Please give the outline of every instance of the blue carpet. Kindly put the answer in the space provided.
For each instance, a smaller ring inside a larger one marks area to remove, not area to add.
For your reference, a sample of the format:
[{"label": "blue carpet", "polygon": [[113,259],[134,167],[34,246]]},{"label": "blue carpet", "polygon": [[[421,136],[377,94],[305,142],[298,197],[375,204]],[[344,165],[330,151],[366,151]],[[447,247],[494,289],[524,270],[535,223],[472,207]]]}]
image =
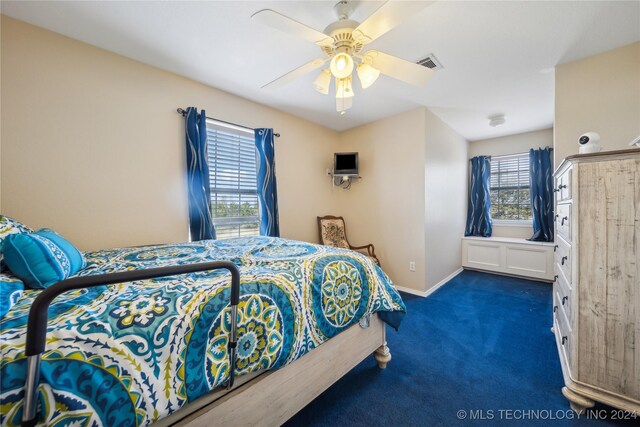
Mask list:
[{"label": "blue carpet", "polygon": [[[379,370],[373,357],[369,357],[292,418],[285,426],[333,426],[337,425],[366,426],[400,425],[407,426],[495,425],[540,426],[605,426],[640,425],[640,418],[630,421],[614,421],[609,418],[618,414],[606,406],[595,406],[595,411],[581,417],[569,410],[567,400],[560,394],[563,380],[554,338],[550,330],[552,315],[552,288],[549,284],[470,271],[464,271],[428,298],[402,294],[408,310],[398,333],[387,327],[387,339],[393,358],[386,370]],[[458,411],[465,411],[465,419],[459,419]]]}]

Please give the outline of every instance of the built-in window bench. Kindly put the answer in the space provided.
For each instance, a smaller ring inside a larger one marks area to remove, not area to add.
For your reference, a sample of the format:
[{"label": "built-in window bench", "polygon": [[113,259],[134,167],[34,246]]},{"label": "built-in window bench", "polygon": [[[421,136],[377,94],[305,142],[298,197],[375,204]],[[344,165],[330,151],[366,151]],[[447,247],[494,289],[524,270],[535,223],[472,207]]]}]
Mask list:
[{"label": "built-in window bench", "polygon": [[554,280],[554,242],[532,242],[521,238],[491,237],[487,238],[479,237],[462,237],[462,266],[466,268],[522,277],[551,282]]}]

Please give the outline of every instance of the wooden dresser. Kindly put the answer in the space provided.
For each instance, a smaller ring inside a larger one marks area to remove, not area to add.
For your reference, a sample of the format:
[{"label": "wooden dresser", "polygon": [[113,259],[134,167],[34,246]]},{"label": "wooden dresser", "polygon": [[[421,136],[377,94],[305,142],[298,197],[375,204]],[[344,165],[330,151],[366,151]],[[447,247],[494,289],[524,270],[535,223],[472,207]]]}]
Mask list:
[{"label": "wooden dresser", "polygon": [[555,335],[565,383],[561,393],[570,401],[571,408],[580,413],[593,406],[595,401],[640,414],[640,241],[640,148],[592,154],[569,156],[555,171],[555,214],[556,219],[555,256],[556,279],[553,286],[553,331]]}]

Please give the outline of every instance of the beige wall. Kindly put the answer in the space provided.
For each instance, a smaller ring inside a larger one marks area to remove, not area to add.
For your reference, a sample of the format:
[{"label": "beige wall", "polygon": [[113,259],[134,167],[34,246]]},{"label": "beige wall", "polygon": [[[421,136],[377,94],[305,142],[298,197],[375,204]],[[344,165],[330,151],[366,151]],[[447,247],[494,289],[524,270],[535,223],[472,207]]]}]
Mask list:
[{"label": "beige wall", "polygon": [[[358,127],[341,133],[338,151],[359,151],[360,179],[348,190],[337,188],[334,192],[339,208],[336,214],[345,216],[349,239],[355,245],[373,243],[385,271],[397,285],[421,291],[425,291],[425,249],[423,236],[425,232],[425,159],[426,117],[424,107]],[[416,272],[409,272],[409,261],[416,261]]]},{"label": "beige wall", "polygon": [[474,141],[469,143],[469,158],[481,155],[487,155],[496,156],[523,153],[527,152],[532,148],[543,148],[547,146],[553,147],[553,128],[494,138]]},{"label": "beige wall", "polygon": [[450,128],[430,111],[426,109],[425,206],[426,291],[430,290],[441,281],[461,267],[461,237],[464,233],[466,218],[468,147],[467,141]]},{"label": "beige wall", "polygon": [[[469,157],[484,155],[496,156],[529,152],[530,148],[543,148],[547,146],[553,147],[553,128],[495,138],[475,141],[469,143]],[[492,235],[496,237],[527,238],[531,237],[533,232],[532,225],[521,226],[507,225],[502,225],[494,222]]]},{"label": "beige wall", "polygon": [[578,137],[589,130],[601,134],[601,144],[604,151],[629,148],[629,142],[640,135],[640,41],[632,44],[603,53],[556,67],[555,80],[555,162],[557,166],[564,157],[578,153]]},{"label": "beige wall", "polygon": [[270,108],[54,33],[2,16],[1,31],[1,119],[2,161],[0,181],[2,212],[34,227],[52,227],[84,250],[101,248],[188,240],[188,230],[183,119],[175,111],[177,107],[197,106],[206,110],[209,116],[253,127],[272,127],[283,136],[276,140],[277,171],[281,230],[283,237],[317,242],[316,215],[334,210],[331,185],[323,170],[331,161],[338,136],[336,132]]},{"label": "beige wall", "polygon": [[[467,171],[467,142],[426,108],[420,108],[346,131],[340,135],[340,151],[359,151],[362,179],[354,184],[350,190],[335,190],[341,215],[347,220],[349,237],[353,244],[374,243],[384,268],[396,285],[422,292],[427,291],[460,267],[460,238],[463,234],[466,211]],[[409,271],[410,261],[416,262],[416,272]]]},{"label": "beige wall", "polygon": [[[2,187],[1,183],[2,169],[2,144],[1,131],[2,125],[0,120],[0,213],[3,213],[2,206]],[[4,20],[0,19],[0,53],[1,53],[1,43],[2,25],[3,21]],[[2,55],[0,54],[0,83],[2,78]],[[0,100],[2,99],[2,85],[0,84]],[[2,117],[2,106],[0,101],[0,118]],[[0,18],[2,18],[1,14]]]},{"label": "beige wall", "polygon": [[[339,133],[279,111],[62,36],[3,16],[1,33],[1,130],[2,152],[0,178],[2,212],[34,227],[53,227],[83,250],[186,240],[188,236],[183,121],[174,109],[193,105],[207,110],[207,115],[248,126],[271,126],[283,136],[276,140],[277,172],[282,237],[317,242],[316,215],[342,214],[347,222],[349,237],[353,244],[374,243],[386,272],[400,286],[424,291],[460,267],[460,237],[463,233],[466,196],[467,143],[424,107]],[[347,191],[333,186],[324,169],[331,167],[334,151],[359,151],[362,178]],[[416,272],[409,272],[409,261],[416,261]]]}]

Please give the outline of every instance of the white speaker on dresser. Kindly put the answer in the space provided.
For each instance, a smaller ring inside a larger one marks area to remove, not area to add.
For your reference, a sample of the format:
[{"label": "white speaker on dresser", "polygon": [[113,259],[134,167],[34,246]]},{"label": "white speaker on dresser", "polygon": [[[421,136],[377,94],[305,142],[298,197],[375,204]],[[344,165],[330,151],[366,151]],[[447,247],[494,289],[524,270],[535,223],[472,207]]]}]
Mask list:
[{"label": "white speaker on dresser", "polygon": [[553,324],[565,385],[561,391],[575,411],[582,412],[597,401],[640,415],[640,259],[640,148],[572,156],[565,159],[555,172],[555,215],[556,219],[555,260],[556,279],[553,286]]}]

